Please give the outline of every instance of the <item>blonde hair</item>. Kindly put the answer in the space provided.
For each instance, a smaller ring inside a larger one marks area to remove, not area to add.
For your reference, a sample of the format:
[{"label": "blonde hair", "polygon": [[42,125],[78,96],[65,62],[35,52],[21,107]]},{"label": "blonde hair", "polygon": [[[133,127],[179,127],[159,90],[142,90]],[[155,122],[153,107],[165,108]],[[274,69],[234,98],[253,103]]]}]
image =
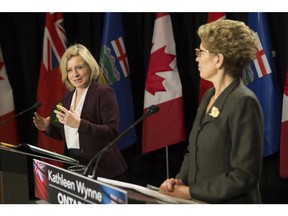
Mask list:
[{"label": "blonde hair", "polygon": [[88,49],[84,46],[80,44],[75,44],[66,49],[66,50],[61,59],[60,64],[60,69],[62,77],[62,81],[69,90],[74,90],[75,88],[71,83],[68,78],[67,69],[67,64],[68,62],[72,57],[79,56],[83,59],[88,66],[90,70],[90,84],[93,80],[97,80],[98,77],[100,73],[100,69],[98,64]]},{"label": "blonde hair", "polygon": [[238,21],[226,19],[227,20],[219,20],[209,23],[200,26],[197,32],[199,36],[204,47],[213,53],[220,53],[224,55],[224,71],[234,76],[241,76],[243,70],[247,66],[256,58],[257,46],[257,42],[256,33],[249,28],[245,23]]}]

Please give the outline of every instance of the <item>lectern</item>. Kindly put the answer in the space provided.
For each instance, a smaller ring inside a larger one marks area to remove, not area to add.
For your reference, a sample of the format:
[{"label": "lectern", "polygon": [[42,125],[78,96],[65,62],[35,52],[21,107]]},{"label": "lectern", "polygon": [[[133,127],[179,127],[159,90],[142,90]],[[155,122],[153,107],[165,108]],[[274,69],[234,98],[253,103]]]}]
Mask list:
[{"label": "lectern", "polygon": [[113,203],[117,204],[138,203],[151,203],[155,204],[160,203],[203,204],[203,202],[196,200],[186,200],[169,196],[139,185],[98,177],[97,180],[85,176],[80,173],[73,172],[36,159],[37,158],[53,160],[71,164],[80,164],[75,159],[26,144],[21,144],[17,146],[6,145],[0,142],[0,203],[5,203],[22,204],[29,203],[29,193],[27,167],[32,165],[28,164],[29,160],[28,156],[33,158],[33,168],[35,188],[35,196],[40,199],[52,204],[104,204]]},{"label": "lectern", "polygon": [[[28,166],[32,167],[32,161],[27,157],[46,159],[58,161],[66,163],[74,164],[78,164],[78,161],[66,156],[62,155],[43,149],[27,144],[21,144],[17,145],[17,146],[1,142],[0,143],[0,203],[7,204],[25,204],[29,203],[29,194],[28,171]],[[30,160],[31,164],[28,164]]]},{"label": "lectern", "polygon": [[0,147],[0,203],[11,204],[24,204],[29,202],[28,178],[27,169],[27,159],[26,155],[16,153],[11,151],[7,151],[7,150]]},{"label": "lectern", "polygon": [[34,170],[35,192],[36,197],[52,204],[113,204],[146,203],[155,204],[159,203],[188,204],[199,204],[204,202],[196,200],[186,200],[166,195],[142,186],[130,183],[99,177],[96,180],[78,173],[69,171],[59,167],[34,159],[33,162]]}]

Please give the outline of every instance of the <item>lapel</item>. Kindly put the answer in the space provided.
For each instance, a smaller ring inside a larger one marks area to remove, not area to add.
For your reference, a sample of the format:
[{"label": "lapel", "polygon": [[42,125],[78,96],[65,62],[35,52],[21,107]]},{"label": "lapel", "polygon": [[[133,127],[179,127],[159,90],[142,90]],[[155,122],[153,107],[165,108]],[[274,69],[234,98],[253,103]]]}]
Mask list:
[{"label": "lapel", "polygon": [[70,107],[73,95],[75,91],[74,89],[73,91],[69,91],[66,95],[66,97],[63,97],[62,100],[62,104],[68,111],[70,108]]},{"label": "lapel", "polygon": [[90,98],[94,98],[92,96],[92,94],[95,94],[97,85],[96,81],[92,81],[88,88],[84,102],[81,115],[81,117],[84,112],[85,114],[87,110],[91,104],[91,100],[93,100]]},{"label": "lapel", "polygon": [[[88,88],[85,100],[84,99],[83,109],[82,107],[82,112],[83,114],[83,110],[85,112],[87,108],[87,105],[89,105],[89,100],[86,98],[90,98],[90,96],[93,92],[93,90],[94,92],[97,85],[98,84],[94,81],[93,80]],[[61,100],[63,101],[61,101],[64,107],[69,110],[70,108],[70,106],[75,90],[71,91],[67,94],[68,95]],[[81,113],[81,118],[82,116],[82,115]]]},{"label": "lapel", "polygon": [[[205,101],[201,104],[201,109],[199,106],[200,116],[200,117],[203,116],[202,123],[201,121],[201,126],[202,126],[207,123],[214,121],[221,115],[221,112],[226,101],[228,97],[231,93],[240,83],[240,79],[236,78],[219,96],[214,103],[208,112],[206,114],[206,108],[211,98],[215,91],[214,87],[212,90],[207,93],[207,97],[205,97]],[[210,114],[213,107],[217,108],[219,111],[220,112],[218,116],[216,117],[212,117]]]}]

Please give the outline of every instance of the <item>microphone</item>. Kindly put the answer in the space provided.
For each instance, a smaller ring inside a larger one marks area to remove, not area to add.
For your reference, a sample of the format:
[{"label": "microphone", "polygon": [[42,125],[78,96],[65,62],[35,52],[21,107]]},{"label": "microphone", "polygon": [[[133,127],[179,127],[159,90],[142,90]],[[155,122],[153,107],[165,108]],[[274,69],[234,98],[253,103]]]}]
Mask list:
[{"label": "microphone", "polygon": [[13,119],[14,118],[18,117],[18,116],[23,114],[24,113],[28,112],[30,110],[38,107],[41,106],[41,102],[36,102],[33,106],[15,115],[10,117],[10,118],[4,120],[0,122],[0,126]]},{"label": "microphone", "polygon": [[[87,176],[89,171],[91,168],[92,164],[96,161],[92,174],[92,178],[94,179],[96,175],[96,172],[98,168],[98,164],[100,160],[102,155],[110,148],[119,140],[130,130],[136,126],[139,123],[152,114],[153,114],[157,113],[160,109],[159,106],[153,105],[151,105],[148,109],[146,113],[143,115],[136,121],[125,130],[113,140],[106,146],[102,149],[93,157],[85,168],[83,174],[85,176]],[[97,162],[96,160],[97,158]]]}]

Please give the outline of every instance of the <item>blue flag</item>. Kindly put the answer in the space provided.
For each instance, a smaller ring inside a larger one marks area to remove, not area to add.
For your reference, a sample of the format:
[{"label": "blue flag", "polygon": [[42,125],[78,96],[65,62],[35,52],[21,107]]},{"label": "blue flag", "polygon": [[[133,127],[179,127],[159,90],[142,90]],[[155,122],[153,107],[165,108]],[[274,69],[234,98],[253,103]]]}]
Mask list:
[{"label": "blue flag", "polygon": [[[121,13],[106,13],[104,16],[104,22],[102,42],[100,57],[100,66],[104,74],[107,81],[107,84],[113,88],[116,94],[118,104],[120,112],[120,122],[119,131],[120,133],[127,129],[134,121],[134,114],[133,101],[130,81],[128,60],[125,47],[123,34],[122,19]],[[128,133],[119,140],[117,144],[121,151],[136,142],[136,133],[133,127]]]},{"label": "blue flag", "polygon": [[254,30],[257,34],[258,44],[257,54],[256,58],[250,68],[245,70],[243,75],[244,81],[251,90],[255,93],[259,100],[264,114],[264,147],[263,156],[267,156],[276,152],[279,150],[280,142],[281,121],[282,99],[282,95],[278,85],[277,84],[276,72],[274,63],[274,59],[272,57],[272,50],[271,48],[269,31],[267,14],[263,13],[249,13],[248,22],[249,27]]}]

